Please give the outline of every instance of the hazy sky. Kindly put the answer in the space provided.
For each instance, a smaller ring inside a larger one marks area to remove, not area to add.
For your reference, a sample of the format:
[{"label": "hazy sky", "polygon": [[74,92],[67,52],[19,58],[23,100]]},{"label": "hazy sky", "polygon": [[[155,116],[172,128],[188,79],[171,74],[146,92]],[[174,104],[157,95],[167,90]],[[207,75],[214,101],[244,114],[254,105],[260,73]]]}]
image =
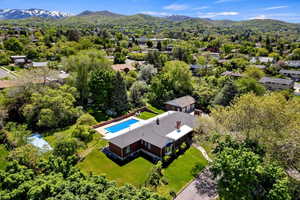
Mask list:
[{"label": "hazy sky", "polygon": [[99,11],[100,10],[107,10],[118,13],[127,14],[131,14],[142,13],[160,16],[175,14],[186,15],[196,17],[218,19],[244,20],[257,18],[261,19],[270,18],[293,22],[300,22],[300,0],[0,0],[0,9],[13,8],[17,8],[21,9],[28,8],[39,8],[51,10],[56,10],[74,14],[77,14],[85,10]]}]

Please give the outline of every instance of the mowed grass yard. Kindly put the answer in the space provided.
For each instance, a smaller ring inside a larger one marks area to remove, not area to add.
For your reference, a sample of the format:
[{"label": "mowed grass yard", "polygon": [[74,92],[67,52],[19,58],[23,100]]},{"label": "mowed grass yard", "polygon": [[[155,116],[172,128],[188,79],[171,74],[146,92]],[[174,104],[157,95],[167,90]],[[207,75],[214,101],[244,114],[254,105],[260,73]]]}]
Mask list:
[{"label": "mowed grass yard", "polygon": [[[136,186],[140,186],[144,184],[154,164],[141,157],[134,160],[123,166],[120,166],[108,158],[98,149],[94,149],[82,162],[77,165],[84,173],[91,173],[99,175],[104,175],[108,178],[116,181],[120,185],[127,183],[129,183]],[[174,191],[177,192],[189,182],[193,177],[191,171],[197,163],[201,164],[204,168],[207,164],[207,162],[202,155],[195,147],[190,147],[184,154],[180,156],[169,165],[164,171],[166,177],[168,181],[168,185],[160,186],[157,191],[163,195],[168,196],[170,191]]]},{"label": "mowed grass yard", "polygon": [[8,154],[8,152],[4,145],[0,145],[0,170],[6,169],[4,168],[7,166],[8,162],[6,159],[6,158]]},{"label": "mowed grass yard", "polygon": [[93,174],[104,175],[108,178],[115,181],[121,185],[128,183],[132,184],[136,186],[139,186],[144,183],[152,167],[152,163],[140,157],[131,162],[130,162],[123,166],[120,166],[111,160],[103,153],[98,149],[94,149],[85,159],[85,160],[77,165],[82,171],[86,173],[93,172]]}]

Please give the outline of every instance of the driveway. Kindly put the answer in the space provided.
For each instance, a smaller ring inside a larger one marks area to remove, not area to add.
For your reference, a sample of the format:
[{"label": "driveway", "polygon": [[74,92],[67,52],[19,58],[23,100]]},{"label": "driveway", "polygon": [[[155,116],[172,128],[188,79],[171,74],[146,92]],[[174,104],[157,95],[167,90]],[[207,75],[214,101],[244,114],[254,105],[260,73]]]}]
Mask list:
[{"label": "driveway", "polygon": [[0,69],[0,79],[10,76],[10,74],[6,71],[2,69]]},{"label": "driveway", "polygon": [[216,182],[213,180],[212,175],[208,168],[204,170],[203,170],[196,179],[187,186],[174,200],[213,200],[217,198]]},{"label": "driveway", "polygon": [[[215,200],[218,195],[217,194],[216,182],[213,178],[213,176],[208,167],[199,174],[197,178],[196,178],[185,188],[181,191],[181,193],[173,200]],[[194,144],[194,145],[203,155],[206,160],[211,164],[212,160],[208,155],[205,149],[202,147],[198,145]]]}]

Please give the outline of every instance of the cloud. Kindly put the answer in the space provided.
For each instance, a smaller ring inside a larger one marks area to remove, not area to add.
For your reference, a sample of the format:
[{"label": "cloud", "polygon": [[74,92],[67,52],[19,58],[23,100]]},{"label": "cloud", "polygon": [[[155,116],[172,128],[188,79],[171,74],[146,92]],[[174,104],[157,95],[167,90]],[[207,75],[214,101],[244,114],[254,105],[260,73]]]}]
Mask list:
[{"label": "cloud", "polygon": [[299,21],[300,19],[300,14],[294,13],[276,13],[272,14],[262,14],[252,17],[248,18],[251,19],[271,19],[282,20],[287,21],[285,20],[295,21]]},{"label": "cloud", "polygon": [[177,11],[184,10],[188,9],[188,6],[184,4],[170,4],[172,5],[165,6],[164,9],[166,10],[170,10]]},{"label": "cloud", "polygon": [[232,11],[228,12],[214,12],[202,13],[198,13],[198,17],[203,18],[213,18],[219,16],[234,16],[239,15],[239,12],[235,12]]},{"label": "cloud", "polygon": [[263,9],[266,10],[274,10],[281,9],[288,8],[288,6],[273,6],[275,7],[270,7]]},{"label": "cloud", "polygon": [[202,7],[198,7],[191,9],[194,10],[202,10],[210,8],[207,6],[200,6]]},{"label": "cloud", "polygon": [[218,0],[214,2],[216,3],[214,4],[225,3],[230,2],[241,1],[239,0]]},{"label": "cloud", "polygon": [[149,11],[142,11],[141,13],[146,15],[159,16],[170,16],[171,14],[165,12],[161,12]]},{"label": "cloud", "polygon": [[254,17],[249,18],[250,20],[259,19],[267,19],[268,17],[266,15],[262,14]]}]

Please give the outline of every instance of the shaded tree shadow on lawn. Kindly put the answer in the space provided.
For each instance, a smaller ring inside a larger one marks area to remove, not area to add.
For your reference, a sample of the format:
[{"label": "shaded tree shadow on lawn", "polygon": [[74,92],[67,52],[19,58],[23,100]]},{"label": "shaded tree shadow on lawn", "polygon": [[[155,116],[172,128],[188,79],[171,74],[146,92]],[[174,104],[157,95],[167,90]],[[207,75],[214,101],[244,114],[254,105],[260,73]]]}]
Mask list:
[{"label": "shaded tree shadow on lawn", "polygon": [[[141,157],[145,159],[154,164],[157,164],[160,160],[149,155],[141,151],[139,152],[133,153],[132,156],[130,156],[124,160],[122,160],[119,158],[106,147],[99,150],[105,154],[107,158],[108,158],[120,166],[123,166],[134,160],[139,157]],[[183,155],[191,146],[192,145],[188,145],[185,149],[182,149],[178,152],[172,156],[171,155],[170,159],[164,162],[163,163],[163,168],[166,168],[175,160],[181,155]]]},{"label": "shaded tree shadow on lawn", "polygon": [[108,149],[108,147],[104,147],[106,148],[102,148],[100,151],[105,154],[107,158],[108,158],[120,166],[123,166],[136,159],[139,157],[141,157],[145,159],[154,164],[156,164],[158,161],[158,159],[156,159],[142,152],[137,152],[133,154],[133,155],[129,157],[124,160],[119,159],[119,158]]}]

